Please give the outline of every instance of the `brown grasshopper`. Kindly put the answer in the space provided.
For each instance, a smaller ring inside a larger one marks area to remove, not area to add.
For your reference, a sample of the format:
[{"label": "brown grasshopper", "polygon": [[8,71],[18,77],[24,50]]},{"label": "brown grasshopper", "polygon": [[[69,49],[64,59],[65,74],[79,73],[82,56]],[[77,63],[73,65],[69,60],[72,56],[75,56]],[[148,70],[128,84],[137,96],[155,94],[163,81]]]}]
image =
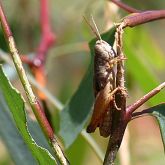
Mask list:
[{"label": "brown grasshopper", "polygon": [[112,118],[112,110],[111,110],[114,106],[117,110],[118,109],[116,105],[114,96],[115,92],[120,88],[116,86],[116,66],[117,62],[123,60],[117,56],[114,50],[108,43],[103,40],[102,39],[95,23],[92,16],[92,20],[95,27],[95,30],[92,26],[88,21],[84,18],[87,23],[90,27],[96,36],[98,40],[96,42],[94,49],[95,53],[94,60],[94,79],[93,83],[94,89],[95,99],[94,108],[91,120],[87,128],[87,132],[89,133],[94,132],[97,127],[99,127],[100,133],[100,135],[104,137],[108,137],[110,134]]}]

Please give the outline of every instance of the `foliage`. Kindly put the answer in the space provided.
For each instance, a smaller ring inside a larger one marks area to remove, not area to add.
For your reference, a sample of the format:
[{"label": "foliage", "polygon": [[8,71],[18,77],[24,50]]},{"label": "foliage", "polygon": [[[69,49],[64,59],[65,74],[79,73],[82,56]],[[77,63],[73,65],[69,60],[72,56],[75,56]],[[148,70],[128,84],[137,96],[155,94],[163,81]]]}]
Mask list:
[{"label": "foliage", "polygon": [[[48,151],[40,146],[39,147],[29,133],[28,129],[27,128],[27,123],[24,108],[24,102],[22,98],[21,97],[20,93],[17,92],[11,85],[5,76],[3,72],[2,68],[0,68],[0,83],[1,95],[3,95],[5,99],[12,114],[16,124],[17,129],[19,130],[22,137],[21,139],[20,137],[21,141],[23,137],[24,142],[26,143],[34,157],[40,164],[46,164],[46,163],[50,164],[54,164],[55,162],[55,160]],[[24,151],[22,152],[26,152],[27,148],[25,151],[23,149],[18,152]],[[30,158],[28,163],[32,162]],[[13,139],[12,142],[13,143],[14,143]]]},{"label": "foliage", "polygon": [[[71,164],[76,164],[75,160],[81,155],[81,161],[80,158],[78,164],[89,164],[88,157],[94,157],[90,163],[97,164],[98,161],[89,147],[80,134],[82,130],[86,125],[90,116],[94,99],[93,94],[92,80],[93,68],[93,46],[96,40],[92,40],[89,44],[91,55],[90,59],[86,41],[91,40],[90,29],[82,21],[82,14],[92,12],[101,32],[104,28],[109,20],[104,19],[104,6],[106,2],[98,2],[90,1],[86,3],[81,0],[78,1],[72,0],[66,2],[58,2],[51,1],[51,6],[52,23],[58,37],[56,45],[49,53],[45,67],[48,74],[48,81],[46,91],[50,91],[54,95],[64,102],[64,107],[60,113],[60,115],[55,117],[56,104],[50,104],[49,108],[51,112],[53,122],[58,126],[60,123],[59,135],[62,139],[67,149],[67,154]],[[48,145],[37,123],[26,117],[24,102],[21,95],[16,92],[4,75],[1,69],[0,72],[0,136],[7,148],[11,157],[15,164],[19,164],[23,161],[28,164],[37,164],[37,160],[42,164],[54,164],[55,159],[52,155],[52,151]],[[130,103],[137,99],[164,81],[165,60],[164,51],[164,38],[162,38],[164,21],[163,22],[152,23],[131,29],[127,29],[124,33],[124,53],[127,58],[126,63],[126,83],[129,93],[128,103]],[[17,6],[10,11],[11,6],[5,1],[5,7],[11,23],[11,27],[19,49],[22,53],[34,51],[39,40],[38,11],[38,4],[34,4],[34,8],[27,3],[33,4],[33,0],[26,2],[17,0]],[[132,136],[130,140],[131,145],[130,150],[132,154],[132,160],[139,156],[139,158],[134,164],[144,163],[145,164],[152,164],[151,157],[148,153],[153,153],[153,158],[157,164],[164,164],[164,158],[158,156],[163,153],[156,138],[156,136],[150,137],[152,129],[157,129],[153,127],[147,136],[142,130],[144,128],[140,128],[140,133],[136,134],[139,127],[141,120],[137,120],[137,126],[133,125],[134,121],[129,124],[134,128],[130,130]],[[157,106],[150,108],[151,115],[155,117],[159,124],[163,142],[165,145],[164,125],[165,117],[164,108],[164,104],[156,105],[164,101],[165,93],[162,92],[150,100],[145,106]],[[137,144],[148,145],[141,142],[139,136],[145,139],[150,138],[154,138],[150,145],[151,149],[142,150],[140,155],[138,155],[138,148],[133,146],[135,140]],[[146,2],[141,3],[135,0],[137,7],[145,9],[158,7],[157,9],[161,8],[164,2],[156,2],[152,0],[150,3]],[[114,39],[114,29],[111,29],[102,35],[102,38],[112,44]],[[105,149],[107,141],[99,137],[96,131],[94,135],[96,141]],[[0,38],[1,48],[7,52],[7,48],[4,43],[4,39]],[[22,14],[13,11],[21,8],[25,7]],[[147,119],[142,124],[150,126],[151,122]],[[15,76],[11,83],[17,84],[18,80]],[[11,72],[10,68],[7,72],[9,76]],[[2,31],[0,31],[0,36],[3,36]],[[112,17],[116,14],[111,13]],[[116,18],[112,21],[117,22]],[[156,147],[152,144],[157,143]],[[75,14],[76,10],[80,11]],[[89,68],[87,67],[90,60]],[[3,59],[3,63],[7,62]],[[52,100],[47,99],[48,102]]]}]

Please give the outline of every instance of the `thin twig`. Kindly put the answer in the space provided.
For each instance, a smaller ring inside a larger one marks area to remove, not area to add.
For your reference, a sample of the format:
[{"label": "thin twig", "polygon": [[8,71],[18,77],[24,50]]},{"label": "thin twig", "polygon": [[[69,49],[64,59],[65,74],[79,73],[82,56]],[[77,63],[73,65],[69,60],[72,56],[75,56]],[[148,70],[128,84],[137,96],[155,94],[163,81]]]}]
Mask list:
[{"label": "thin twig", "polygon": [[141,11],[129,6],[118,0],[108,0],[112,2],[124,10],[130,13],[137,13],[141,12]]},{"label": "thin twig", "polygon": [[[117,52],[117,56],[121,58],[122,59],[124,59],[125,58],[123,53],[122,50],[123,44],[122,46],[122,41],[123,29],[122,24],[120,25],[116,28],[115,39],[116,46]],[[124,76],[124,61],[122,60],[118,62],[117,65],[117,71],[116,82],[116,86],[118,86],[123,88],[125,87],[124,84],[125,83]]]},{"label": "thin twig", "polygon": [[145,11],[140,13],[136,13],[129,15],[124,18],[122,22],[124,23],[124,27],[123,25],[124,29],[126,27],[134,27],[138,25],[153,21],[163,19],[165,18],[165,10],[153,10],[149,11]]},{"label": "thin twig", "polygon": [[19,55],[17,48],[9,26],[6,18],[3,11],[1,3],[0,4],[0,19],[5,36],[11,53],[12,58],[16,68],[18,74],[25,91],[30,104],[33,111],[44,133],[46,137],[49,141],[51,145],[53,148],[54,152],[58,159],[61,164],[66,165],[68,164],[68,160],[65,157],[55,137],[52,129],[46,117],[45,116],[44,112],[37,99],[33,92],[30,84],[28,80]]},{"label": "thin twig", "polygon": [[56,39],[56,37],[51,28],[49,17],[49,13],[48,0],[40,0],[40,5],[41,3],[40,9],[40,13],[41,29],[41,40],[39,45],[37,49],[37,54],[35,58],[34,59],[34,64],[36,64],[38,66],[43,65],[45,63],[46,57],[47,52],[51,46],[55,43]]},{"label": "thin twig", "polygon": [[[49,11],[48,0],[40,0],[40,17],[41,35],[41,39],[38,47],[36,52],[36,56],[32,59],[30,59],[26,56],[24,56],[21,58],[23,62],[27,63],[29,66],[33,74],[40,85],[44,87],[46,86],[46,82],[45,67],[44,67],[46,60],[48,50],[52,47],[56,40],[56,37],[52,30],[49,18]],[[38,91],[37,90],[37,94],[40,100],[45,104],[45,96],[42,92]],[[49,120],[48,110],[47,112],[44,108],[46,114]]]},{"label": "thin twig", "polygon": [[[48,50],[52,47],[56,40],[56,36],[51,27],[50,21],[49,18],[49,11],[48,0],[40,0],[40,17],[41,35],[41,39],[36,51],[36,56],[32,59],[30,59],[26,56],[21,57],[22,61],[30,66],[33,72],[34,67],[35,68],[37,68],[39,70],[44,67],[45,61],[46,63],[46,58]],[[45,77],[45,75],[43,71],[42,71],[43,76]]]},{"label": "thin twig", "polygon": [[159,109],[159,107],[164,106],[165,106],[165,102],[163,102],[158,105],[151,107],[150,107],[139,112],[136,112],[132,114],[132,116],[131,120],[132,120],[136,119],[140,117],[148,116],[153,113],[154,113],[155,109]]},{"label": "thin twig", "polygon": [[138,108],[151,98],[161,91],[165,86],[165,82],[164,82],[158,86],[145,95],[137,101],[131,105],[127,106],[126,110],[127,112],[127,113],[131,114]]},{"label": "thin twig", "polygon": [[[125,117],[126,113],[125,108],[126,110],[126,97],[127,95],[125,91],[124,82],[124,63],[123,59],[117,63],[116,86],[120,88],[120,90],[116,93],[115,97],[115,101],[117,105],[118,108],[120,108],[120,112],[119,110],[113,109],[112,118],[113,119],[112,121],[111,134],[108,145],[103,165],[113,165],[114,163],[115,158],[121,144],[122,139],[124,134],[125,129],[129,120],[130,119]],[[122,32],[123,34],[122,24],[121,24],[116,28],[115,40],[117,52],[117,56],[121,58],[122,59],[124,58],[124,55],[122,51]]]},{"label": "thin twig", "polygon": [[40,0],[40,17],[41,35],[41,39],[36,52],[36,56],[32,60],[25,56],[21,57],[21,58],[23,62],[28,64],[31,67],[32,71],[36,68],[37,70],[41,70],[44,77],[45,77],[44,70],[41,68],[43,68],[46,61],[46,57],[48,50],[52,47],[56,40],[56,36],[54,32],[52,30],[49,18],[49,11],[48,0]]},{"label": "thin twig", "polygon": [[134,13],[132,14],[131,14],[125,17],[122,22],[124,23],[124,24],[123,28],[128,27],[134,27],[138,25],[153,21],[161,19],[164,19],[165,17],[165,10],[152,10],[144,11],[138,10],[123,3],[123,2],[116,0],[112,0],[110,1],[114,3],[118,6],[126,11],[130,13]]},{"label": "thin twig", "polygon": [[[56,38],[55,34],[52,30],[51,25],[49,18],[49,9],[48,0],[40,0],[40,17],[41,35],[41,39],[38,47],[36,53],[36,55],[33,60],[32,58],[32,64],[34,65],[29,65],[31,68],[31,70],[39,84],[44,87],[46,86],[46,81],[45,68],[45,64],[48,50],[52,47],[56,40]],[[46,105],[45,99],[46,99],[44,94],[42,92],[38,91],[37,92],[38,96],[42,102]],[[45,114],[46,114],[49,120],[49,113],[45,108]]]},{"label": "thin twig", "polygon": [[[122,142],[122,144],[120,148],[119,153],[120,164],[123,165],[130,165],[130,158],[129,141],[129,131],[130,130],[126,129],[126,134],[125,132],[124,138]],[[117,48],[117,54],[118,52],[117,56],[123,56],[120,58],[124,58],[124,56],[122,52],[122,31],[124,30],[120,29],[122,30],[118,32],[116,31],[115,39],[116,37],[116,43],[114,43],[114,47],[115,51]],[[120,66],[118,66],[118,72],[119,70],[117,78],[118,79],[117,81],[117,85],[124,86],[124,68],[123,70],[124,64],[120,64]],[[108,4],[111,5],[112,5],[112,3],[108,3],[107,3],[106,7]],[[109,16],[112,15],[112,9],[111,11]],[[105,11],[107,12],[105,13],[108,13],[107,8]],[[108,19],[108,23],[110,20],[111,19]],[[109,29],[112,27],[107,28]],[[118,2],[120,3],[119,0]],[[122,79],[120,78],[123,77]]]}]

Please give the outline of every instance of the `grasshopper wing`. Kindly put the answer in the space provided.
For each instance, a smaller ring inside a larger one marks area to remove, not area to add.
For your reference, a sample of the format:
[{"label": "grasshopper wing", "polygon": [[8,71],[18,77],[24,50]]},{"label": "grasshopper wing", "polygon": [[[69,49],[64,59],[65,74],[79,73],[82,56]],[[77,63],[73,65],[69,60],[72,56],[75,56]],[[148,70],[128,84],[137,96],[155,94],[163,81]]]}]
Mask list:
[{"label": "grasshopper wing", "polygon": [[107,84],[104,89],[100,90],[101,91],[97,94],[94,106],[93,114],[91,120],[91,121],[87,128],[87,132],[89,133],[94,132],[97,127],[99,127],[99,126],[102,122],[104,118],[104,117],[109,109],[109,106],[111,101],[113,97],[111,94],[110,89],[110,83],[107,83]]}]

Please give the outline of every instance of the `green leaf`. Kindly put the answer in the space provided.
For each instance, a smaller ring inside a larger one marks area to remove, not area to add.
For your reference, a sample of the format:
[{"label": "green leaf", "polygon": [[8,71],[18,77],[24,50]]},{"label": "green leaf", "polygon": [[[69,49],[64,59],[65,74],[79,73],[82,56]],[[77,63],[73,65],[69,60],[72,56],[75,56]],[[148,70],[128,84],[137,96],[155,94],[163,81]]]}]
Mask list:
[{"label": "green leaf", "polygon": [[[48,164],[52,164],[52,165],[56,163],[55,159],[48,151],[48,150],[36,144],[36,143],[31,136],[28,131],[26,117],[24,109],[24,102],[20,94],[20,93],[13,88],[7,78],[4,74],[1,66],[0,69],[0,91],[3,95],[11,112],[15,122],[16,126],[18,129],[22,137],[29,148],[32,154],[39,164],[43,165]],[[14,143],[16,139],[12,139],[12,143]],[[18,145],[17,147],[19,147]]]},{"label": "green leaf", "polygon": [[[145,46],[145,44],[150,44],[150,41],[147,42],[145,38],[145,42],[142,41],[142,45],[141,42],[141,31],[139,30],[133,30],[127,29],[124,35],[124,50],[125,56],[129,59],[127,60],[126,61],[126,70],[128,69],[131,74],[131,75],[133,78],[138,84],[144,93],[147,93],[154,88],[160,84],[160,81],[157,76],[157,73],[154,73],[152,69],[152,66],[153,60],[149,66],[147,65],[148,61],[148,57],[146,56],[150,56],[154,58],[155,58],[155,54],[152,54],[153,53],[155,53],[153,48],[154,47],[150,48],[153,50],[152,53],[151,52],[149,48],[147,49]],[[164,101],[165,95],[165,93],[161,92],[158,94],[153,98],[149,100],[149,103],[152,105],[158,104],[160,102]],[[164,61],[162,56],[160,55],[156,57],[158,57],[158,64],[161,61]],[[145,48],[143,53],[149,55],[143,55],[141,51],[139,51],[139,49],[143,49],[144,46]],[[137,38],[137,36],[138,37],[138,41]],[[142,35],[143,37],[143,32]]]},{"label": "green leaf", "polygon": [[[1,92],[0,93],[0,136],[1,138],[5,144],[9,152],[12,159],[13,159],[14,163],[19,165],[20,163],[21,165],[24,160],[24,164],[27,165],[32,164],[30,165],[37,164],[36,160],[33,158],[31,152],[29,152],[29,150],[26,144],[23,140],[15,124],[11,115],[11,113],[7,105]],[[28,124],[29,131],[32,136],[37,143],[38,144],[43,147],[48,149],[51,153],[51,149],[48,144],[37,122],[31,121],[29,118],[27,121],[27,126]],[[15,139],[14,143],[13,144],[13,139]]]},{"label": "green leaf", "polygon": [[148,113],[152,113],[150,114],[155,117],[157,119],[160,129],[162,140],[164,148],[164,152],[165,150],[165,103],[163,103],[158,105],[157,105],[148,109],[147,110]]},{"label": "green leaf", "polygon": [[[91,62],[86,73],[79,86],[77,90],[69,101],[65,106],[63,110],[60,115],[60,131],[59,133],[63,140],[67,149],[74,141],[82,130],[88,119],[90,114],[94,99],[93,90],[93,69],[94,51],[94,47],[96,40],[97,39],[93,39],[89,44],[90,49],[91,53]],[[114,41],[114,36],[115,30],[113,27],[112,29],[102,35],[102,39],[108,42],[112,45]]]},{"label": "green leaf", "polygon": [[[148,31],[144,28],[138,27],[139,28],[129,29],[125,30],[124,45],[125,48],[125,44],[129,46],[129,49],[132,49],[137,55],[138,53],[138,58],[140,58],[141,62],[142,62],[147,66],[145,67],[149,67],[150,70],[156,70],[161,71],[159,70],[164,70],[165,67],[164,62],[165,58],[164,55],[155,39],[151,37],[151,36]],[[138,37],[138,41],[137,39]]]},{"label": "green leaf", "polygon": [[37,164],[36,160],[32,157],[32,155],[27,147],[14,123],[7,106],[3,96],[1,92],[0,93],[0,136],[3,141],[5,144],[9,152],[12,159],[16,165],[18,165],[22,164],[23,161],[24,163],[24,165],[29,165],[29,164],[33,165],[37,165]]},{"label": "green leaf", "polygon": [[30,134],[33,138],[34,140],[37,144],[38,145],[44,148],[46,148],[53,156],[53,152],[51,147],[49,146],[47,141],[43,133],[41,128],[38,123],[38,122],[32,120],[28,118],[28,115],[27,118],[27,123],[28,129],[30,133]]},{"label": "green leaf", "polygon": [[137,31],[138,30],[136,34],[136,30],[135,30],[136,35],[138,33],[138,35],[140,31],[140,36],[139,53],[140,51],[143,57],[144,55],[144,57],[147,62],[144,64],[149,64],[148,68],[149,67],[153,67],[153,69],[157,69],[158,71],[163,70],[165,69],[164,61],[165,59],[164,54],[161,50],[158,44],[151,36],[148,31],[144,28],[138,28]]}]

